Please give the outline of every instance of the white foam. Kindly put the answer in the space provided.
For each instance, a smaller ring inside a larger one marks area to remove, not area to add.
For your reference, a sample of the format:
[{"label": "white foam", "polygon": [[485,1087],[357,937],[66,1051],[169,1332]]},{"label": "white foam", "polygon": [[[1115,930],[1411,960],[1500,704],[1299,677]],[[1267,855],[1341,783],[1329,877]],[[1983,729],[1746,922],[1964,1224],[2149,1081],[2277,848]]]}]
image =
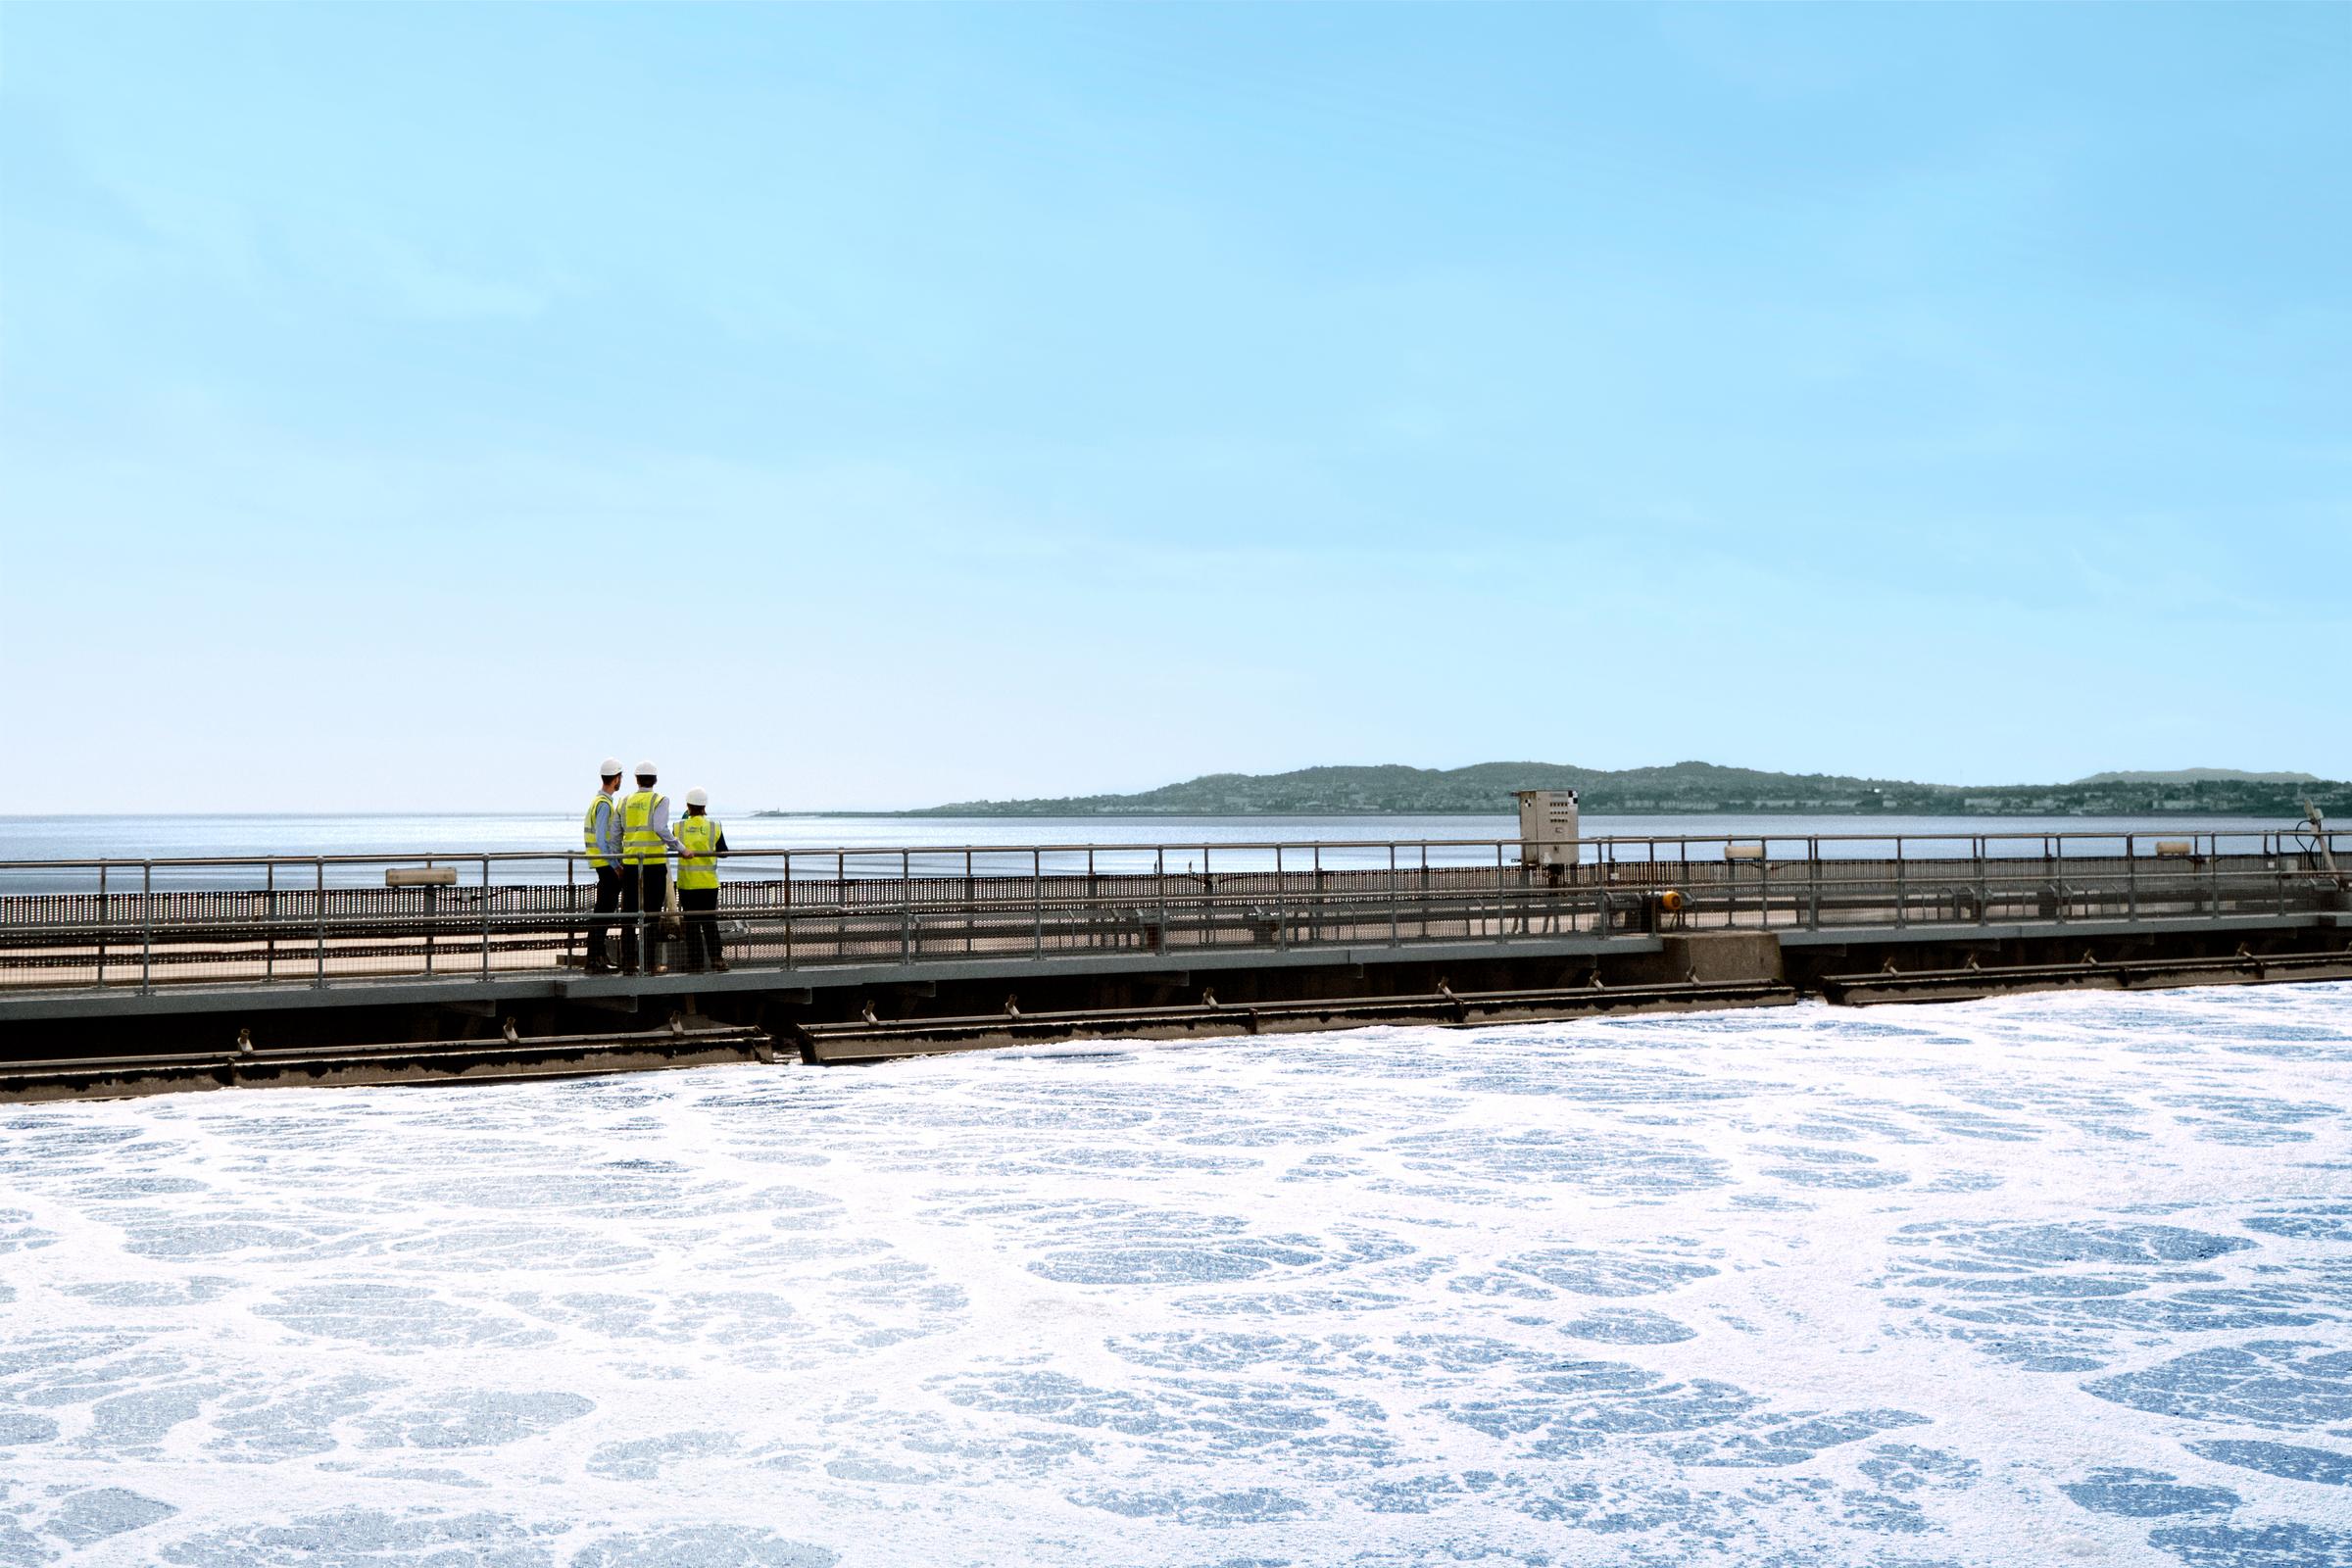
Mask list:
[{"label": "white foam", "polygon": [[731,1068],[534,1086],[242,1093],[6,1110],[0,1133],[0,1561],[550,1563],[1439,1561],[1663,1562],[2248,1562],[2352,1551],[2352,1490],[2208,1457],[2352,1452],[2352,986],[2314,986],[1718,1015],[1001,1053],[862,1069]]}]

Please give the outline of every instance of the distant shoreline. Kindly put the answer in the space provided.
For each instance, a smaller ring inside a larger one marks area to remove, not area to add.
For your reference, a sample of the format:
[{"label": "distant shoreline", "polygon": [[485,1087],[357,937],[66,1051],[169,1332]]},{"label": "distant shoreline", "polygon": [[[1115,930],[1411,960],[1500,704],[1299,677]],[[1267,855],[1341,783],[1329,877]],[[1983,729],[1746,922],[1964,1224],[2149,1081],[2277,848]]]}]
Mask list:
[{"label": "distant shoreline", "polygon": [[2302,816],[2306,801],[2337,815],[2352,814],[2352,782],[2325,780],[2310,774],[2207,768],[2099,773],[2068,782],[1959,785],[1818,773],[1787,773],[1695,761],[1615,770],[1541,761],[1496,760],[1439,770],[1396,764],[1315,766],[1273,774],[1214,773],[1140,792],[961,801],[886,814],[965,819],[1317,816],[1331,817],[1510,815],[1516,792],[1574,791],[1588,815],[1928,816],[1996,819],[2058,816]]}]

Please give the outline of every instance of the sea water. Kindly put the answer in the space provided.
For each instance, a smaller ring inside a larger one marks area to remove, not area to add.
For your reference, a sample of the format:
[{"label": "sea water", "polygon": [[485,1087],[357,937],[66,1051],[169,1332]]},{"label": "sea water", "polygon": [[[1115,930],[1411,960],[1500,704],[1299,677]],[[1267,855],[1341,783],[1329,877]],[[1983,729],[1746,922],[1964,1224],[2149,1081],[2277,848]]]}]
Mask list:
[{"label": "sea water", "polygon": [[513,1086],[236,1092],[0,1109],[0,1561],[251,1568],[746,1568],[828,1564],[2090,1564],[2317,1568],[2352,1557],[2352,988],[2321,985],[1629,1018],[1447,1031],[1421,1027],[1166,1045],[1108,1042],[839,1069],[747,1066]]}]

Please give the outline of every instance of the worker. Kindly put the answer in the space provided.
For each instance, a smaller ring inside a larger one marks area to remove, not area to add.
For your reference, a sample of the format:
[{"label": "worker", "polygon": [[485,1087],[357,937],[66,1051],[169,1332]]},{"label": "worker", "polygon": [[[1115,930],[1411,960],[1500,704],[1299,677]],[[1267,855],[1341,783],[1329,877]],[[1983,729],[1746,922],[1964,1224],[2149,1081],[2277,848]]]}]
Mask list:
[{"label": "worker", "polygon": [[686,814],[675,830],[681,845],[677,880],[683,914],[683,968],[691,972],[726,972],[716,915],[718,879],[715,857],[728,853],[722,825],[708,814],[708,791],[698,787],[685,794]]},{"label": "worker", "polygon": [[[622,933],[622,971],[627,974],[639,973],[641,931],[645,936],[644,968],[651,973],[663,973],[658,943],[658,925],[666,902],[668,883],[668,855],[681,847],[670,831],[668,800],[654,788],[659,778],[656,764],[648,759],[635,765],[636,790],[619,802],[622,869],[621,909],[634,918],[624,921]],[[652,915],[656,930],[645,932],[646,915]]]},{"label": "worker", "polygon": [[[607,758],[600,766],[601,786],[586,811],[583,826],[584,849],[595,875],[594,913],[600,916],[613,914],[619,907],[621,877],[618,863],[621,850],[618,814],[613,806],[622,776],[622,765],[616,758]],[[608,949],[610,921],[592,919],[587,928],[586,973],[603,974],[613,972]]]}]

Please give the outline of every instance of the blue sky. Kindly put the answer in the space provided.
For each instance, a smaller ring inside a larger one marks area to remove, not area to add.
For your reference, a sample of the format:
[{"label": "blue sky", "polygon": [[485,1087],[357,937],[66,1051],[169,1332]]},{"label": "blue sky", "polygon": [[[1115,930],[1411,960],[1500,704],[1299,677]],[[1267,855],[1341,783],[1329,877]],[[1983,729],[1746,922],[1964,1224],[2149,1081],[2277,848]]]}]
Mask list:
[{"label": "blue sky", "polygon": [[325,809],[567,805],[605,753],[649,754],[740,806],[849,807],[1145,787],[1208,770],[1531,758],[1615,767],[1682,760],[1986,783],[2189,764],[2352,772],[2344,674],[2352,614],[2352,8],[202,7],[16,5],[0,18],[0,559],[11,808]]}]

